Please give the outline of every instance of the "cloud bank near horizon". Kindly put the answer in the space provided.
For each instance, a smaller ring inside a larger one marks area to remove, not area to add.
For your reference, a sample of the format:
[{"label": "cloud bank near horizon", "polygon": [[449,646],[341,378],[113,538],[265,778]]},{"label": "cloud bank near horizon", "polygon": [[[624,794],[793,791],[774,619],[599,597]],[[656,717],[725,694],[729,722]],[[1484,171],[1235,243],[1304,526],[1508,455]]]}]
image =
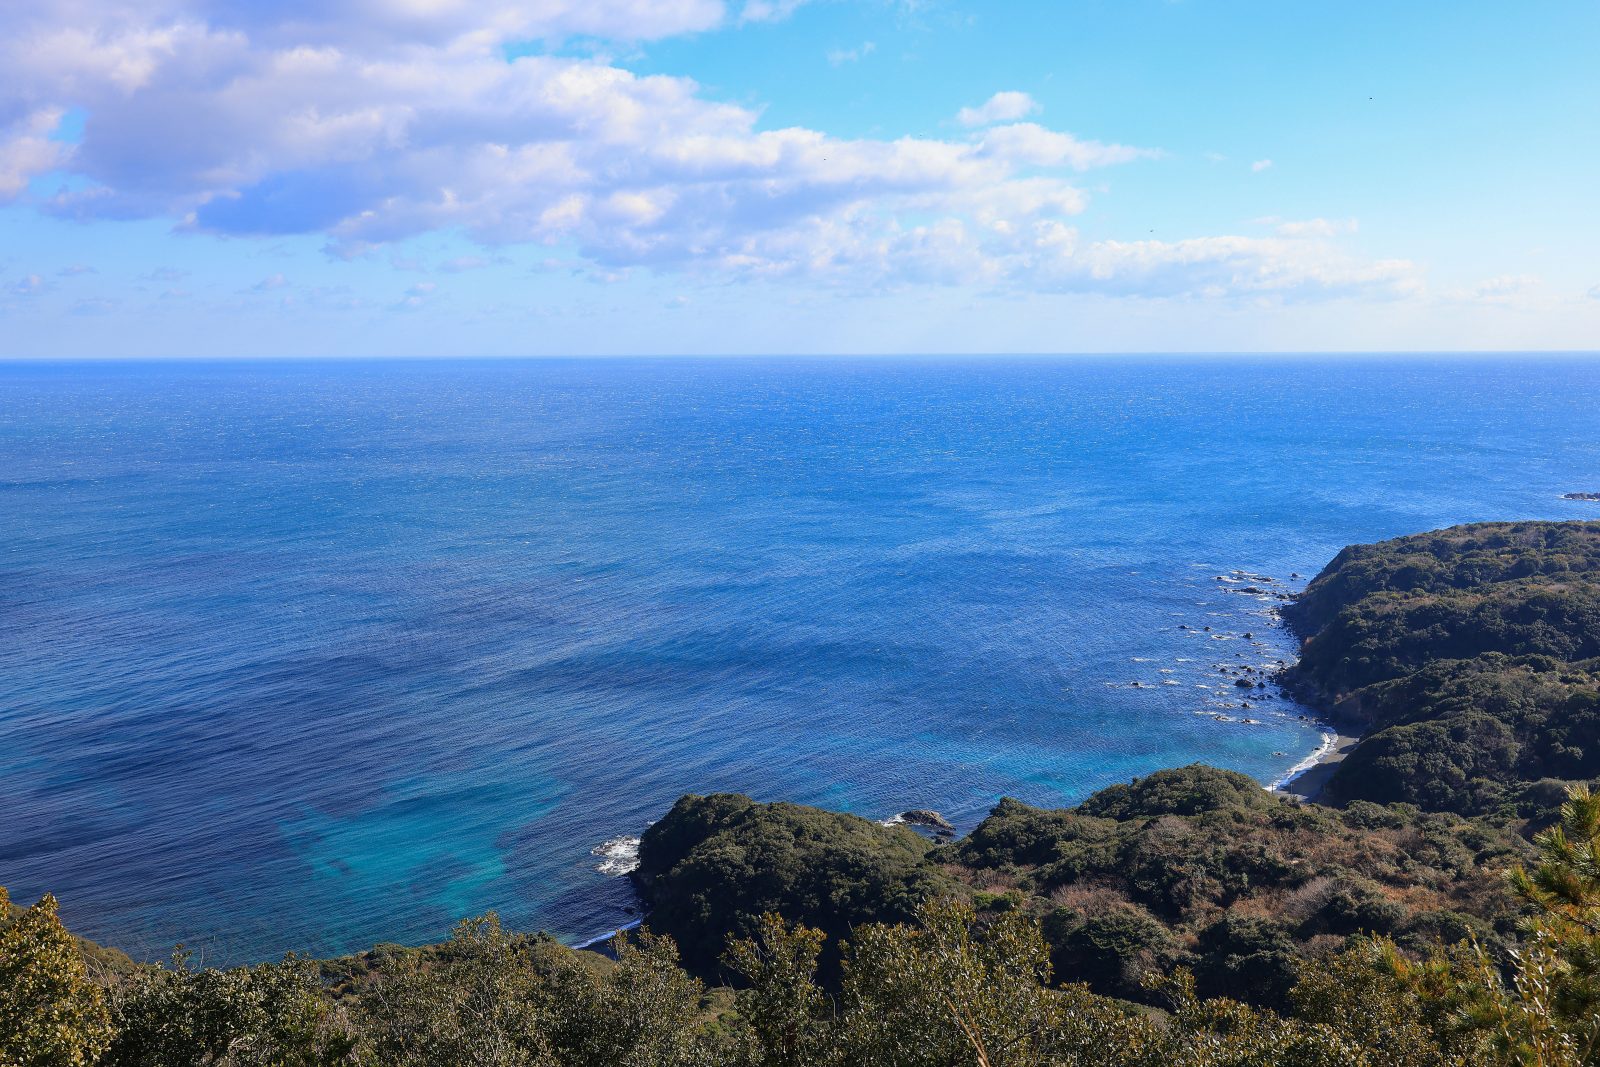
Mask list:
[{"label": "cloud bank near horizon", "polygon": [[535,4],[446,0],[289,0],[266,9],[245,0],[68,0],[0,13],[0,198],[77,219],[165,219],[177,228],[224,237],[320,234],[334,255],[351,258],[426,233],[459,231],[487,249],[523,244],[570,250],[598,273],[640,268],[732,279],[783,279],[868,290],[946,284],[1028,292],[1295,299],[1356,295],[1390,299],[1420,290],[1419,270],[1407,260],[1365,261],[1346,252],[1335,227],[1281,226],[1270,236],[1218,234],[1172,240],[1086,240],[1072,220],[1091,207],[1081,175],[1110,168],[1161,165],[1159,147],[1096,142],[1042,124],[1032,97],[1009,89],[960,111],[951,137],[840,138],[809,127],[764,128],[759,111],[713,99],[688,77],[641,76],[604,57],[556,53],[544,45],[580,37],[621,45],[787,18],[798,4],[771,0],[544,0]]}]

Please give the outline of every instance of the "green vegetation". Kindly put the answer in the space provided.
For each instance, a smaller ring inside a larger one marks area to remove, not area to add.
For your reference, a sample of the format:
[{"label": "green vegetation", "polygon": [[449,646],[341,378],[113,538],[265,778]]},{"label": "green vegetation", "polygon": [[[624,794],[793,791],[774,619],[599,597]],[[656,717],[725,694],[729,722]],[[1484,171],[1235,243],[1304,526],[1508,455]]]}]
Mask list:
[{"label": "green vegetation", "polygon": [[614,1064],[624,1067],[667,1067],[713,1063],[719,1035],[712,1013],[704,1011],[703,986],[679,968],[672,942],[645,934],[635,941],[618,940],[615,963],[603,967],[601,957],[574,953],[546,940],[508,936],[493,916],[461,923],[451,941],[434,954],[393,958],[355,1000],[354,1013],[365,1036],[367,1058],[385,1065],[424,1067],[443,1064],[481,1065]]},{"label": "green vegetation", "polygon": [[[1236,773],[1198,766],[1162,772],[1102,791],[1070,811],[1043,811],[1006,799],[965,840],[935,848],[905,830],[787,805],[760,805],[742,797],[685,798],[644,838],[642,875],[653,928],[678,940],[689,968],[713,982],[727,976],[716,964],[731,943],[760,930],[769,912],[823,931],[832,946],[864,922],[907,922],[927,898],[963,899],[987,921],[1006,913],[1039,923],[1056,973],[1109,996],[1153,1002],[1143,978],[1183,965],[1194,972],[1198,993],[1285,1009],[1301,960],[1326,956],[1358,932],[1385,934],[1413,952],[1470,935],[1497,952],[1514,934],[1514,906],[1496,874],[1525,855],[1526,844],[1503,828],[1458,817],[1362,803],[1343,811],[1295,803]],[[838,954],[823,951],[823,982],[836,987]]]},{"label": "green vegetation", "polygon": [[110,987],[115,1036],[105,1062],[119,1064],[200,1065],[226,1063],[247,1067],[308,1067],[343,1062],[354,1045],[354,1036],[325,995],[316,963],[291,956],[279,963],[225,970],[190,968],[187,957],[179,951],[168,968],[139,968]]},{"label": "green vegetation", "polygon": [[0,886],[0,1067],[74,1067],[97,1063],[109,1043],[113,1032],[104,989],[90,981],[83,954],[60,922],[55,898],[48,896],[16,915],[4,888]]},{"label": "green vegetation", "polygon": [[[685,796],[643,835],[637,879],[650,907],[651,927],[674,938],[691,970],[712,978],[731,940],[755,934],[765,913],[801,918],[835,943],[854,927],[870,921],[910,921],[922,901],[944,889],[942,876],[924,862],[930,845],[907,827],[885,827],[864,819],[784,803],[763,805],[739,795]],[[839,953],[831,946],[823,955],[824,973],[836,977]]]},{"label": "green vegetation", "polygon": [[1600,777],[1600,522],[1530,523],[1477,524],[1343,550],[1284,614],[1306,641],[1302,658],[1284,679],[1292,692],[1369,734],[1328,782],[1326,799],[1411,803],[1430,810],[1527,816],[1548,807],[1567,785]]},{"label": "green vegetation", "polygon": [[614,942],[615,962],[570,952],[544,939],[508,935],[492,916],[462,923],[449,943],[423,952],[385,951],[338,1000],[302,961],[235,970],[141,969],[103,990],[88,982],[80,953],[45,901],[6,931],[0,956],[0,1063],[3,1067],[222,1065],[396,1065],[425,1067],[1159,1067],[1586,1067],[1600,1051],[1600,801],[1579,789],[1563,808],[1560,824],[1539,837],[1536,866],[1511,872],[1510,884],[1530,907],[1524,947],[1505,971],[1471,940],[1415,960],[1384,937],[1354,936],[1317,964],[1297,968],[1281,1012],[1198,995],[1192,975],[1180,968],[1144,979],[1166,1010],[1142,1012],[1076,984],[1052,986],[1051,954],[1038,923],[1015,908],[986,920],[956,900],[927,901],[912,924],[869,923],[855,928],[840,952],[840,984],[832,991],[815,977],[826,935],[769,914],[728,948],[727,964],[742,979],[738,991],[708,990],[679,967],[671,940],[646,934]]}]

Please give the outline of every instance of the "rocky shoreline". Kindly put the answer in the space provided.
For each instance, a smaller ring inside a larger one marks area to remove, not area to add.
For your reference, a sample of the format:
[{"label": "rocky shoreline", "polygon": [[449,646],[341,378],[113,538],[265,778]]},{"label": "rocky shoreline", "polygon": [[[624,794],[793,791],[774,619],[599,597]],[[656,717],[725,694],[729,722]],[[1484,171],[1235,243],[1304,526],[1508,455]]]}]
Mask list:
[{"label": "rocky shoreline", "polygon": [[895,815],[879,824],[887,827],[898,826],[906,826],[941,842],[953,840],[956,834],[955,827],[939,812],[928,809],[911,809]]},{"label": "rocky shoreline", "polygon": [[[1246,691],[1268,689],[1269,682],[1280,694],[1309,711],[1302,719],[1315,722],[1325,730],[1325,744],[1302,766],[1292,769],[1283,779],[1269,786],[1271,792],[1315,803],[1342,762],[1365,738],[1359,726],[1341,721],[1332,701],[1320,699],[1320,694],[1292,684],[1287,676],[1294,664],[1279,658],[1274,666],[1218,666],[1223,677],[1233,675],[1235,688]],[[1291,585],[1271,576],[1237,569],[1214,578],[1226,592],[1279,602],[1283,608],[1293,604],[1300,595]],[[1302,647],[1307,636],[1290,623],[1277,606],[1268,613],[1273,626],[1282,628]],[[1306,580],[1296,571],[1288,580],[1297,585]],[[1254,641],[1254,633],[1243,633],[1243,638]],[[1181,623],[1179,629],[1194,629]]]},{"label": "rocky shoreline", "polygon": [[1316,802],[1339,765],[1362,740],[1360,736],[1341,733],[1335,733],[1329,743],[1325,745],[1315,762],[1273,787],[1273,791],[1288,796],[1294,797],[1306,802]]}]

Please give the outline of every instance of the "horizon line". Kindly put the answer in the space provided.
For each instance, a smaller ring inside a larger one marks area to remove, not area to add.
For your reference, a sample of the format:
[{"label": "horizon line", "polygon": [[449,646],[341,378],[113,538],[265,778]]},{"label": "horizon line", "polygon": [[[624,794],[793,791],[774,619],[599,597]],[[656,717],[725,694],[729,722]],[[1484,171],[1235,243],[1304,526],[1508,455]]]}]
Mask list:
[{"label": "horizon line", "polygon": [[1149,350],[1033,352],[919,352],[753,353],[662,353],[430,354],[336,355],[321,354],[229,355],[32,356],[0,355],[0,365],[184,363],[322,363],[439,362],[636,361],[702,360],[707,361],[808,360],[958,360],[1187,359],[1274,359],[1339,358],[1372,359],[1437,358],[1466,360],[1502,358],[1600,358],[1600,349],[1381,349],[1190,350]]}]

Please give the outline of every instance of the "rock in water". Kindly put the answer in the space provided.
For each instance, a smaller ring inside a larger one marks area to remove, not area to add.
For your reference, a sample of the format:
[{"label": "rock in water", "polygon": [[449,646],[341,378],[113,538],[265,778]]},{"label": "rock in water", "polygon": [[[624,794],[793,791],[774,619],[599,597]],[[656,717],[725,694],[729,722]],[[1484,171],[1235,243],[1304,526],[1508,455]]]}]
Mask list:
[{"label": "rock in water", "polygon": [[942,835],[953,835],[955,827],[939,813],[935,811],[922,809],[903,811],[898,817],[899,821],[910,826],[923,828]]}]

